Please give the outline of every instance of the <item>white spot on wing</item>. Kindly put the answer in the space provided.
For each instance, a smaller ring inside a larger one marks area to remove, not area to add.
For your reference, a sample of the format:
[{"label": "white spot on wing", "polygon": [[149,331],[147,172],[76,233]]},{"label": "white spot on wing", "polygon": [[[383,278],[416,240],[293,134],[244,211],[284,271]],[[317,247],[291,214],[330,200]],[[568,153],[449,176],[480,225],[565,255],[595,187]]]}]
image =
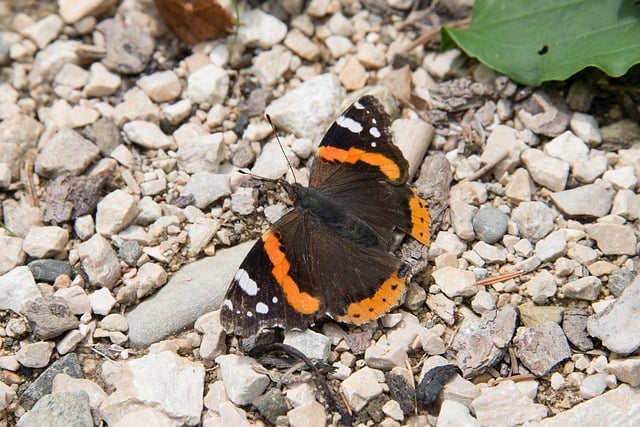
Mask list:
[{"label": "white spot on wing", "polygon": [[277,303],[278,301],[278,299],[275,295],[272,299],[273,304],[274,303]]},{"label": "white spot on wing", "polygon": [[239,269],[235,276],[235,279],[238,283],[241,289],[248,295],[254,296],[257,294],[258,288],[257,283],[253,280],[250,277],[246,270],[242,269]]},{"label": "white spot on wing", "polygon": [[373,137],[378,138],[382,135],[381,134],[377,127],[374,127],[370,128],[369,132]]},{"label": "white spot on wing", "polygon": [[377,147],[377,143],[375,142],[371,142],[370,146],[374,148]]},{"label": "white spot on wing", "polygon": [[373,124],[377,124],[377,122],[376,118],[373,118],[371,119]]},{"label": "white spot on wing", "polygon": [[341,116],[337,118],[336,123],[337,124],[342,127],[347,129],[353,133],[359,133],[363,130],[363,126],[358,122],[351,118],[345,116]]},{"label": "white spot on wing", "polygon": [[230,299],[225,299],[223,303],[223,305],[227,307],[228,309],[232,311],[233,309],[233,305]]},{"label": "white spot on wing", "polygon": [[246,317],[253,317],[253,313],[250,311],[248,311],[246,315],[248,316]]},{"label": "white spot on wing", "polygon": [[256,305],[255,310],[257,313],[262,314],[267,314],[269,310],[269,307],[265,304],[262,302],[258,302]]},{"label": "white spot on wing", "polygon": [[356,102],[353,104],[355,108],[360,110],[365,108],[364,107],[360,102]]}]

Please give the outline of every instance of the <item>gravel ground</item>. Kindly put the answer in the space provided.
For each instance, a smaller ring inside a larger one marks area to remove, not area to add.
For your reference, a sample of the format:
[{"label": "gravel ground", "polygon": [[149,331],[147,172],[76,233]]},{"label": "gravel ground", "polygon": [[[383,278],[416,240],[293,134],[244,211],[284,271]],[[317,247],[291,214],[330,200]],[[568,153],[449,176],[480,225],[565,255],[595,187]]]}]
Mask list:
[{"label": "gravel ground", "polygon": [[[437,2],[428,8],[416,1],[291,0],[241,3],[240,24],[229,37],[195,44],[180,43],[166,28],[151,0],[52,1],[0,3],[0,272],[0,425],[159,426],[291,425],[476,426],[640,425],[640,287],[639,228],[640,130],[636,94],[578,81],[538,88],[521,87],[455,51],[439,52],[437,37],[411,43],[438,26],[469,17],[468,1]],[[256,238],[289,209],[279,177],[306,183],[316,144],[339,112],[365,92],[378,96],[393,117],[392,132],[409,163],[413,186],[429,201],[433,222],[432,243],[427,249],[407,236],[396,254],[411,263],[413,275],[403,304],[375,322],[357,328],[328,320],[307,331],[269,331],[249,341],[225,334],[218,313],[227,286]],[[248,353],[271,342],[284,342],[318,363],[318,372],[281,352]],[[265,112],[279,130],[282,148],[277,144]],[[275,181],[258,180],[237,171],[242,168]]]}]

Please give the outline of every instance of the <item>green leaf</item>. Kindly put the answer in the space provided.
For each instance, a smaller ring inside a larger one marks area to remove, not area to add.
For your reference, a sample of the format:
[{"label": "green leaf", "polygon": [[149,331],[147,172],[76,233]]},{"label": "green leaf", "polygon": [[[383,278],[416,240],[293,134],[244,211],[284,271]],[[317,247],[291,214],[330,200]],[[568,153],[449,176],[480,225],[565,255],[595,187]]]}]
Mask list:
[{"label": "green leaf", "polygon": [[548,80],[564,80],[588,66],[599,68],[611,77],[620,77],[633,65],[640,63],[640,5],[633,0],[476,0],[473,9],[471,26],[467,29],[442,28],[442,50],[458,46],[468,55],[520,83],[535,87]]}]

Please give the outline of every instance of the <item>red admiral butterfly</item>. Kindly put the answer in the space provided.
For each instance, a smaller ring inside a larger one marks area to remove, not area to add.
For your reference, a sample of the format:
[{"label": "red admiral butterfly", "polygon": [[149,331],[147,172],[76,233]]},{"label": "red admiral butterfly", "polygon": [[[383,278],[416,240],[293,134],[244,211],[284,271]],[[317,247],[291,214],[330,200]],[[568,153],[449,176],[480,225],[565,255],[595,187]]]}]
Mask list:
[{"label": "red admiral butterfly", "polygon": [[311,168],[309,187],[281,182],[296,207],[275,223],[252,248],[238,270],[228,290],[221,309],[222,324],[227,331],[242,336],[253,335],[263,328],[303,329],[326,314],[339,321],[358,325],[378,318],[398,303],[404,294],[409,276],[409,266],[389,252],[394,230],[399,229],[406,232],[425,245],[430,244],[430,214],[426,203],[408,184],[408,163],[392,141],[389,117],[378,100],[372,96],[363,96],[337,118],[322,140]]}]

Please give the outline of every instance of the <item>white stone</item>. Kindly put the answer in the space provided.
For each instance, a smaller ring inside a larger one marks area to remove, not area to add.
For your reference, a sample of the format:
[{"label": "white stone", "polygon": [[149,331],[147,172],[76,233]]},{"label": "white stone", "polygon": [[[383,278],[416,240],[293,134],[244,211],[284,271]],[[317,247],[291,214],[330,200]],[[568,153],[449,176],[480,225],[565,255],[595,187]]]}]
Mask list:
[{"label": "white stone", "polygon": [[115,298],[107,288],[102,288],[88,295],[91,306],[93,312],[98,315],[105,315],[109,314],[116,302]]},{"label": "white stone", "polygon": [[25,254],[23,250],[23,238],[0,235],[0,247],[3,248],[0,252],[0,274],[6,273],[24,262],[25,258]]},{"label": "white stone", "polygon": [[295,331],[297,330],[286,331],[285,334],[283,343],[292,346],[307,356],[307,358],[325,361],[329,356],[331,348],[331,339],[325,336],[308,329],[304,331]]},{"label": "white stone", "polygon": [[483,241],[479,241],[473,246],[473,250],[488,264],[503,263],[506,259],[506,250],[498,244],[490,245]]},{"label": "white stone", "polygon": [[475,295],[477,291],[475,278],[472,272],[451,267],[444,267],[433,272],[432,276],[436,283],[447,297],[452,298],[460,296],[467,297]]},{"label": "white stone", "polygon": [[66,23],[73,24],[88,16],[96,16],[101,12],[112,6],[117,0],[58,0],[59,12]]},{"label": "white stone", "polygon": [[41,296],[41,291],[36,285],[35,281],[31,272],[27,266],[19,266],[0,276],[0,310],[10,310],[17,314],[21,313],[23,305],[26,301],[34,299]]},{"label": "white stone", "polygon": [[90,313],[91,309],[90,302],[84,289],[81,286],[73,285],[66,288],[58,289],[54,294],[55,296],[63,298],[67,303],[69,308],[73,314],[80,315],[86,313]]},{"label": "white stone", "polygon": [[230,400],[237,405],[247,405],[263,393],[270,382],[269,378],[265,375],[257,372],[254,367],[259,366],[254,359],[244,356],[230,354],[218,356],[215,360],[220,367],[220,373],[225,385],[225,389]]},{"label": "white stone", "polygon": [[437,234],[435,242],[432,244],[432,248],[437,248],[441,249],[445,252],[455,254],[456,256],[460,256],[468,246],[463,242],[453,233],[446,231],[442,231]]},{"label": "white stone", "polygon": [[579,181],[583,183],[592,183],[607,170],[608,164],[607,158],[603,155],[592,155],[591,158],[583,162],[576,163],[572,168],[572,175]]},{"label": "white stone", "polygon": [[51,41],[55,40],[63,29],[64,23],[60,16],[55,14],[51,14],[41,19],[26,28],[22,29],[21,33],[35,42],[39,49],[44,49]]},{"label": "white stone", "polygon": [[10,185],[12,180],[11,171],[11,170],[8,165],[4,162],[0,162],[0,189],[7,189]]},{"label": "white stone", "polygon": [[164,269],[159,264],[150,262],[144,264],[138,269],[138,273],[136,277],[136,287],[137,297],[141,298],[147,295],[156,289],[164,285],[167,281],[168,276]]},{"label": "white stone", "polygon": [[390,370],[396,367],[405,367],[408,360],[407,353],[400,343],[389,341],[386,336],[382,336],[375,344],[368,347],[365,352],[364,359],[366,364],[371,368],[385,370]]},{"label": "white stone", "polygon": [[127,227],[135,219],[137,212],[137,201],[135,197],[120,189],[117,189],[108,194],[98,203],[96,213],[96,231],[101,234],[108,236],[115,234]]},{"label": "white stone", "polygon": [[557,231],[552,233],[551,233],[546,237],[538,241],[535,246],[535,254],[539,257],[542,262],[553,261],[566,253],[567,247],[567,243],[563,231]]},{"label": "white stone", "polygon": [[603,178],[604,179],[612,183],[616,188],[621,189],[633,189],[637,185],[638,181],[632,166],[626,166],[611,170],[604,173]]},{"label": "white stone", "polygon": [[56,226],[33,226],[30,229],[23,243],[23,250],[32,257],[37,258],[50,258],[62,253],[69,238],[68,232],[63,228]]},{"label": "white stone", "polygon": [[533,277],[532,279],[525,283],[526,289],[526,294],[532,297],[536,301],[543,298],[549,298],[554,296],[557,290],[557,287],[554,276],[546,270],[542,270]]},{"label": "white stone", "polygon": [[139,120],[135,120],[125,124],[123,127],[123,131],[126,138],[133,143],[148,149],[168,149],[174,147],[174,143],[171,137],[164,134],[160,128],[155,124],[147,121]]},{"label": "white stone", "polygon": [[562,288],[564,298],[579,299],[591,301],[595,301],[598,297],[602,284],[599,278],[592,276],[588,276],[572,281],[567,282]]},{"label": "white stone", "polygon": [[574,112],[571,118],[569,125],[574,134],[583,141],[592,146],[600,145],[602,138],[597,121],[594,116],[587,114],[578,112]]},{"label": "white stone", "polygon": [[197,104],[207,103],[210,104],[222,103],[226,98],[229,86],[229,78],[224,68],[212,64],[208,64],[198,69],[187,78],[187,96],[192,103]]},{"label": "white stone", "polygon": [[606,379],[607,381],[607,374],[603,373],[587,376],[583,381],[580,387],[580,393],[583,399],[590,399],[597,396],[602,394],[605,390],[607,386]]},{"label": "white stone", "polygon": [[545,145],[544,150],[548,155],[564,161],[573,166],[577,163],[583,162],[589,159],[589,148],[584,141],[579,138],[570,131],[567,131],[562,134],[554,138]]},{"label": "white stone", "polygon": [[253,9],[243,13],[242,19],[243,25],[241,25],[238,31],[238,42],[248,47],[258,47],[264,49],[268,49],[282,41],[287,33],[287,25],[274,16],[266,13],[259,9]]},{"label": "white stone", "polygon": [[354,373],[340,384],[340,389],[352,409],[356,412],[360,411],[372,399],[383,393],[383,387],[378,383],[378,378],[373,369],[365,367]]},{"label": "white stone", "polygon": [[189,235],[189,253],[193,255],[198,255],[209,243],[219,229],[221,224],[217,221],[209,218],[199,218],[194,221],[194,223],[187,226],[187,228]]},{"label": "white stone", "polygon": [[297,29],[290,30],[284,40],[284,45],[301,57],[309,61],[314,61],[320,53],[319,47],[313,42],[305,36],[302,32]]},{"label": "white stone", "polygon": [[529,421],[539,421],[547,415],[547,409],[545,405],[537,404],[533,403],[533,397],[522,392],[519,387],[512,381],[505,381],[500,383],[495,387],[489,387],[482,389],[480,396],[473,400],[471,406],[479,422],[483,425],[496,425],[513,426],[525,423]]},{"label": "white stone", "polygon": [[195,206],[201,209],[203,209],[220,198],[230,194],[229,176],[224,174],[216,174],[208,172],[199,172],[192,175],[188,182],[180,193],[183,196],[192,195],[195,200]]},{"label": "white stone", "polygon": [[192,174],[200,172],[217,172],[219,168],[219,164],[223,158],[224,152],[223,135],[220,131],[215,133],[195,136],[185,141],[179,141],[177,154],[179,166],[187,172]]},{"label": "white stone", "polygon": [[206,314],[197,319],[194,326],[195,329],[203,334],[202,340],[200,344],[200,356],[205,360],[213,360],[220,355],[226,353],[226,345],[225,340],[226,334],[221,324],[220,317],[220,309]]},{"label": "white stone", "polygon": [[631,190],[623,190],[618,191],[614,199],[611,211],[612,214],[621,216],[628,220],[632,221],[640,218],[640,196]]},{"label": "white stone", "polygon": [[81,333],[77,328],[66,333],[64,337],[57,342],[56,347],[57,352],[62,355],[66,354],[74,350],[77,346],[86,336]]},{"label": "white stone", "polygon": [[191,114],[192,108],[192,102],[188,99],[181,99],[173,104],[167,105],[162,108],[163,115],[172,125],[176,125],[186,119]]},{"label": "white stone", "polygon": [[321,404],[315,401],[306,405],[297,407],[289,411],[287,415],[290,427],[324,427],[327,423],[327,417],[325,407]]},{"label": "white stone", "polygon": [[89,80],[84,88],[84,93],[90,97],[97,97],[110,96],[120,87],[121,81],[121,77],[115,73],[111,73],[101,62],[94,62],[90,68]]},{"label": "white stone", "polygon": [[164,71],[159,71],[141,78],[135,83],[155,102],[160,103],[173,101],[179,96],[182,90],[182,86],[178,77],[172,70],[168,70]]},{"label": "white stone", "polygon": [[404,419],[404,415],[402,409],[397,401],[393,400],[389,400],[383,405],[382,410],[383,413],[397,421],[401,421]]},{"label": "white stone", "polygon": [[98,233],[90,239],[80,244],[78,248],[78,253],[83,269],[87,275],[90,284],[111,289],[116,285],[121,276],[120,266],[117,255],[107,240]]},{"label": "white stone", "polygon": [[253,60],[253,69],[260,82],[263,86],[270,87],[276,84],[281,79],[285,72],[289,70],[293,57],[293,55],[290,50],[281,45],[275,45],[271,49],[259,53]]},{"label": "white stone", "polygon": [[296,384],[290,386],[286,393],[286,397],[293,407],[305,406],[315,401],[315,388],[308,382],[304,382]]},{"label": "white stone", "polygon": [[53,82],[58,85],[62,85],[69,88],[76,89],[82,89],[89,80],[89,72],[83,68],[73,63],[67,63],[60,69]]},{"label": "white stone", "polygon": [[51,357],[52,351],[55,346],[54,342],[44,341],[33,343],[22,344],[16,355],[18,362],[22,365],[29,368],[42,368],[48,365]]},{"label": "white stone", "polygon": [[84,391],[88,395],[91,408],[97,410],[104,399],[107,395],[103,389],[95,382],[84,378],[75,378],[70,376],[65,373],[58,373],[53,379],[52,390],[52,394],[70,392]]},{"label": "white stone", "polygon": [[537,149],[527,149],[522,154],[521,158],[530,173],[532,178],[535,182],[548,188],[553,191],[562,191],[565,187],[569,172],[569,163],[550,156]]},{"label": "white stone", "polygon": [[471,415],[468,407],[458,402],[451,400],[444,400],[441,406],[437,422],[436,427],[480,427],[483,425]]},{"label": "white stone", "polygon": [[331,54],[334,58],[339,59],[343,57],[347,54],[352,52],[354,48],[354,45],[348,37],[337,35],[332,35],[325,39],[325,43]]}]

